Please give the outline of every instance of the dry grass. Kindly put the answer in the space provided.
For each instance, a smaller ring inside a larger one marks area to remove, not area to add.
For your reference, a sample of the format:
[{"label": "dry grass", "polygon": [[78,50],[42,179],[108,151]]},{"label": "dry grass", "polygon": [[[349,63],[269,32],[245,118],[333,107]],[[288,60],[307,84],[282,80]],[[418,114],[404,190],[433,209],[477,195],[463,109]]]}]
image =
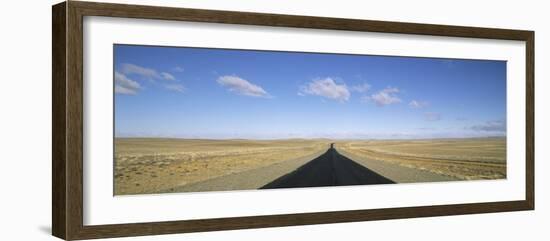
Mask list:
[{"label": "dry grass", "polygon": [[[115,195],[155,193],[231,174],[263,167],[293,159],[308,156],[326,150],[332,141],[326,140],[302,140],[298,139],[286,140],[203,140],[181,139],[123,138],[116,138],[115,143]],[[335,148],[362,157],[384,161],[406,167],[419,169],[442,175],[465,180],[506,178],[506,138],[480,138],[474,139],[410,140],[337,141]]]},{"label": "dry grass", "polygon": [[506,138],[473,138],[471,139],[450,139],[428,140],[386,140],[364,141],[353,141],[339,142],[336,146],[346,152],[349,152],[359,156],[385,161],[403,166],[425,170],[435,173],[465,180],[488,179],[499,179],[506,178]]},{"label": "dry grass", "polygon": [[116,138],[115,143],[115,195],[153,193],[179,186],[202,181],[217,177],[262,167],[294,158],[310,155],[327,148],[330,142],[325,140],[269,140],[264,141],[252,140],[206,140],[172,139],[132,138]]}]

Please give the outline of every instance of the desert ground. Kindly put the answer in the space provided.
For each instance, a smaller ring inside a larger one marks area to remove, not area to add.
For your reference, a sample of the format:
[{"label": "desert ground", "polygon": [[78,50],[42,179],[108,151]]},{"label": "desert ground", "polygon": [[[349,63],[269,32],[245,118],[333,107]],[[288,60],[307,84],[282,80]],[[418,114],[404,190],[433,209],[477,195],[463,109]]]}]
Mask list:
[{"label": "desert ground", "polygon": [[[383,161],[383,162],[413,169],[426,171],[441,176],[441,179],[472,180],[489,179],[502,179],[506,178],[506,138],[489,138],[453,139],[425,140],[407,140],[363,141],[352,141],[340,143],[337,149],[343,154],[357,161],[376,169],[377,164],[368,165],[369,160],[374,161]],[[410,180],[399,176],[407,176],[399,173],[386,173],[382,166],[378,171],[399,182],[407,182],[428,181],[421,178]]]},{"label": "desert ground", "polygon": [[[263,179],[276,178],[289,172],[326,151],[330,143],[326,140],[268,140],[264,141],[248,140],[207,140],[173,139],[131,138],[115,138],[115,195],[171,192],[180,191],[186,191],[248,189],[263,185]],[[192,184],[206,181],[233,174],[243,175],[246,171],[267,167],[265,172],[252,178],[237,178],[239,183],[232,187],[230,181],[223,181],[221,187],[205,187],[193,188]]]},{"label": "desert ground", "polygon": [[506,179],[506,138],[443,139],[435,140],[339,140],[317,139],[310,140],[300,139],[278,140],[217,140],[150,138],[115,138],[114,194],[118,195],[183,192],[216,191],[275,188],[329,186],[398,183],[491,179]]}]

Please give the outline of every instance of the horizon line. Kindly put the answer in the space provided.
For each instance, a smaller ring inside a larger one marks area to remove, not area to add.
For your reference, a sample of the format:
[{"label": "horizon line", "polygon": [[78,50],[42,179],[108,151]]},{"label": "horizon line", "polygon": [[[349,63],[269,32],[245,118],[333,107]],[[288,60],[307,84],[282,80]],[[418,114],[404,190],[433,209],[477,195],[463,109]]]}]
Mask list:
[{"label": "horizon line", "polygon": [[493,135],[491,136],[482,136],[460,137],[425,137],[403,138],[326,138],[322,137],[308,138],[297,137],[291,138],[196,138],[174,137],[164,137],[142,136],[133,136],[131,137],[127,136],[119,137],[115,136],[114,139],[167,139],[190,140],[249,140],[258,141],[263,140],[267,141],[274,140],[426,140],[457,139],[477,139],[500,138],[507,138],[507,135]]}]

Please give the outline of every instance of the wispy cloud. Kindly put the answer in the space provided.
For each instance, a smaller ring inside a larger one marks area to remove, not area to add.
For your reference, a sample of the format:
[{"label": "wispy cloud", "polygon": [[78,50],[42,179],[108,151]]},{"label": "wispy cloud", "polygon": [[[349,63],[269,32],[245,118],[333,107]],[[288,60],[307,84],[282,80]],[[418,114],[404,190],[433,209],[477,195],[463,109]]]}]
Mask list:
[{"label": "wispy cloud", "polygon": [[138,82],[133,80],[135,78],[140,81],[147,80],[156,85],[159,85],[163,87],[167,90],[183,93],[187,89],[181,84],[173,84],[163,83],[157,80],[174,82],[178,81],[175,76],[167,72],[160,72],[152,68],[149,68],[128,63],[123,63],[115,73],[115,93],[122,94],[136,95],[141,86]]},{"label": "wispy cloud", "polygon": [[163,86],[168,90],[174,91],[182,93],[186,92],[185,91],[185,87],[183,85],[179,84],[170,84]]},{"label": "wispy cloud", "polygon": [[233,75],[225,75],[227,76],[222,76],[217,79],[217,81],[220,85],[228,88],[232,92],[236,93],[240,95],[255,97],[264,97],[268,98],[271,97],[263,88],[248,81],[240,77]]},{"label": "wispy cloud", "polygon": [[121,72],[126,75],[138,75],[145,78],[149,80],[160,79],[161,77],[156,70],[132,64],[127,63],[123,63],[121,67]]},{"label": "wispy cloud", "polygon": [[427,121],[438,121],[442,119],[442,117],[440,113],[436,112],[425,112],[424,115],[424,119]]},{"label": "wispy cloud", "polygon": [[161,73],[162,78],[166,80],[174,81],[177,79],[174,76],[168,73],[164,72]]},{"label": "wispy cloud", "polygon": [[367,83],[362,83],[364,84],[356,85],[351,87],[351,90],[359,93],[364,93],[370,90],[371,88],[371,86]]},{"label": "wispy cloud", "polygon": [[506,121],[502,120],[499,120],[495,121],[488,121],[482,124],[476,125],[469,127],[469,129],[477,131],[494,132],[505,132],[506,130]]},{"label": "wispy cloud", "polygon": [[322,79],[317,79],[310,82],[300,88],[299,95],[312,95],[319,96],[330,99],[337,100],[341,102],[348,101],[350,97],[350,92],[345,84],[338,84],[331,78],[326,78]]},{"label": "wispy cloud", "polygon": [[164,72],[160,73],[160,75],[161,75],[163,79],[168,80],[170,80],[175,81],[176,79],[177,78],[172,75],[168,73]]},{"label": "wispy cloud", "polygon": [[418,109],[423,108],[429,105],[429,103],[425,101],[422,101],[412,100],[409,104],[410,107],[413,108]]},{"label": "wispy cloud", "polygon": [[397,88],[393,87],[388,87],[370,96],[365,96],[361,99],[364,101],[372,101],[378,106],[384,106],[392,104],[400,103],[402,102],[400,98],[396,95],[401,91]]},{"label": "wispy cloud", "polygon": [[142,88],[141,87],[139,83],[128,78],[125,75],[118,72],[115,72],[115,93],[120,94],[124,94],[133,95],[137,94],[138,90]]},{"label": "wispy cloud", "polygon": [[154,69],[136,65],[128,63],[125,63],[121,65],[120,72],[128,76],[131,75],[136,75],[141,77],[150,81],[159,80],[164,80],[175,81],[176,79],[174,76],[166,72],[162,72],[160,73],[156,70]]},{"label": "wispy cloud", "polygon": [[180,73],[185,71],[185,69],[184,68],[180,66],[177,66],[173,68],[173,72],[177,72]]}]

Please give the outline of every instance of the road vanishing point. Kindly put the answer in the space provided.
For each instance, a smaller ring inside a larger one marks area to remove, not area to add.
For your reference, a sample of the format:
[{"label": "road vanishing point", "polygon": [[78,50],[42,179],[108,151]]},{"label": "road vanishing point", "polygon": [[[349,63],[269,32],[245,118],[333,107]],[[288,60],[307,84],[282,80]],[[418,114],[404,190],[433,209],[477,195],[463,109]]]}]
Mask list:
[{"label": "road vanishing point", "polygon": [[380,175],[373,171],[338,153],[333,144],[331,144],[330,148],[323,154],[307,163],[295,170],[287,174],[282,176],[260,188],[263,189],[286,188],[306,187],[342,186],[355,185],[378,184],[392,184],[396,182]]}]

